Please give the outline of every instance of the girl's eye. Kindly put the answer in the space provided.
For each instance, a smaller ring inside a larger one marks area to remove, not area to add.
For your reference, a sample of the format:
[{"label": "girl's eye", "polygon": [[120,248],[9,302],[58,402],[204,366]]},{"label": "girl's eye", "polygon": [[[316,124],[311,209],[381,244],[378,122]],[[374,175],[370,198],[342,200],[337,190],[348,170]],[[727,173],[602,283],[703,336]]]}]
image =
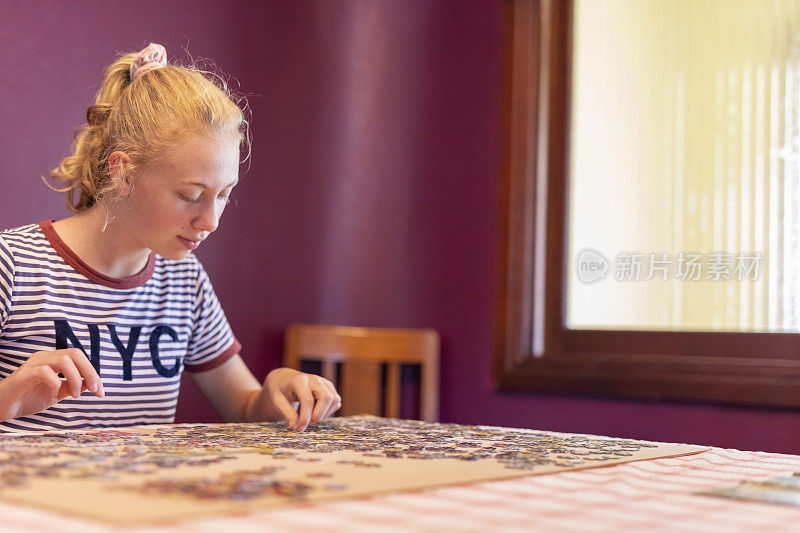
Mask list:
[{"label": "girl's eye", "polygon": [[178,195],[180,198],[182,200],[189,203],[194,203],[198,200],[197,199],[189,197],[186,196],[182,194],[178,194]]},{"label": "girl's eye", "polygon": [[219,196],[218,199],[224,201],[224,202],[226,205],[230,203],[230,197],[228,196]]}]

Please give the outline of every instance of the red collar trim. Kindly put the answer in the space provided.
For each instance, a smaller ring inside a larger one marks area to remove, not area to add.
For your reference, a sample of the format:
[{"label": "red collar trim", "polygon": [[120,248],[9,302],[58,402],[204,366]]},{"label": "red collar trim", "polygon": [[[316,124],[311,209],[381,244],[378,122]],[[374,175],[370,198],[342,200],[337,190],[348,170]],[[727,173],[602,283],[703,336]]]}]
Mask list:
[{"label": "red collar trim", "polygon": [[53,226],[54,220],[47,220],[39,223],[39,226],[55,251],[72,267],[79,273],[94,282],[104,286],[116,289],[130,289],[144,285],[151,277],[155,268],[155,253],[151,252],[146,265],[143,270],[134,276],[123,278],[116,278],[108,276],[96,270],[83,261],[73,250],[69,248],[57,233]]}]

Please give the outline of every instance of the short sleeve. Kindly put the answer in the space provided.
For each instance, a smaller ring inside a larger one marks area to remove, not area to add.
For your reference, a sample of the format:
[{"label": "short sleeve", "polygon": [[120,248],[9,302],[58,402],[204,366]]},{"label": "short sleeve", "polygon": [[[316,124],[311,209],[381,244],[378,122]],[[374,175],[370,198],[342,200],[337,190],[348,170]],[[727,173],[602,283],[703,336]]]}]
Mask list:
[{"label": "short sleeve", "polygon": [[184,364],[185,369],[190,372],[200,372],[210,370],[221,365],[241,351],[241,345],[235,337],[206,272],[198,260],[198,276],[195,294],[195,301],[192,311],[193,327]]},{"label": "short sleeve", "polygon": [[11,303],[15,270],[13,256],[11,251],[4,239],[0,236],[0,329],[2,329],[11,311]]}]

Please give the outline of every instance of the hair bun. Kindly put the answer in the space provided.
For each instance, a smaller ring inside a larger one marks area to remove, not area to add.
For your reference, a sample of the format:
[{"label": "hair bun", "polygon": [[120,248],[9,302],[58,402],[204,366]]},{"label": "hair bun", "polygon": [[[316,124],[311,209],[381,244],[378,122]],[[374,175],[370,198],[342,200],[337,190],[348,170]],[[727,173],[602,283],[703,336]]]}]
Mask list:
[{"label": "hair bun", "polygon": [[106,122],[111,111],[111,104],[96,104],[91,106],[87,110],[87,123],[91,126],[96,126],[104,124]]}]

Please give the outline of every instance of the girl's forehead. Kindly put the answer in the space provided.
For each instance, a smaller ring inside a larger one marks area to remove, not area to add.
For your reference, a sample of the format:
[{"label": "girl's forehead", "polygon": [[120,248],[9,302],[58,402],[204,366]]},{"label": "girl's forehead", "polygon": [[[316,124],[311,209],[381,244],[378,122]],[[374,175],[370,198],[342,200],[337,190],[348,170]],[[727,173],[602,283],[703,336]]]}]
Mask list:
[{"label": "girl's forehead", "polygon": [[217,174],[233,171],[238,175],[239,159],[239,144],[234,141],[225,141],[212,137],[195,137],[176,143],[159,162],[163,167],[169,167],[172,173],[194,172],[203,171]]},{"label": "girl's forehead", "polygon": [[230,156],[235,151],[238,158],[239,144],[237,139],[227,138],[211,135],[193,135],[187,137],[180,141],[176,142],[170,152],[172,159],[182,160],[194,156],[207,156],[205,158]]},{"label": "girl's forehead", "polygon": [[171,181],[183,181],[188,180],[204,182],[222,180],[228,183],[237,180],[239,165],[239,144],[235,141],[226,141],[213,137],[193,137],[175,144],[164,157],[160,159],[152,165],[148,165],[153,172],[165,174],[162,178],[167,178]]}]

